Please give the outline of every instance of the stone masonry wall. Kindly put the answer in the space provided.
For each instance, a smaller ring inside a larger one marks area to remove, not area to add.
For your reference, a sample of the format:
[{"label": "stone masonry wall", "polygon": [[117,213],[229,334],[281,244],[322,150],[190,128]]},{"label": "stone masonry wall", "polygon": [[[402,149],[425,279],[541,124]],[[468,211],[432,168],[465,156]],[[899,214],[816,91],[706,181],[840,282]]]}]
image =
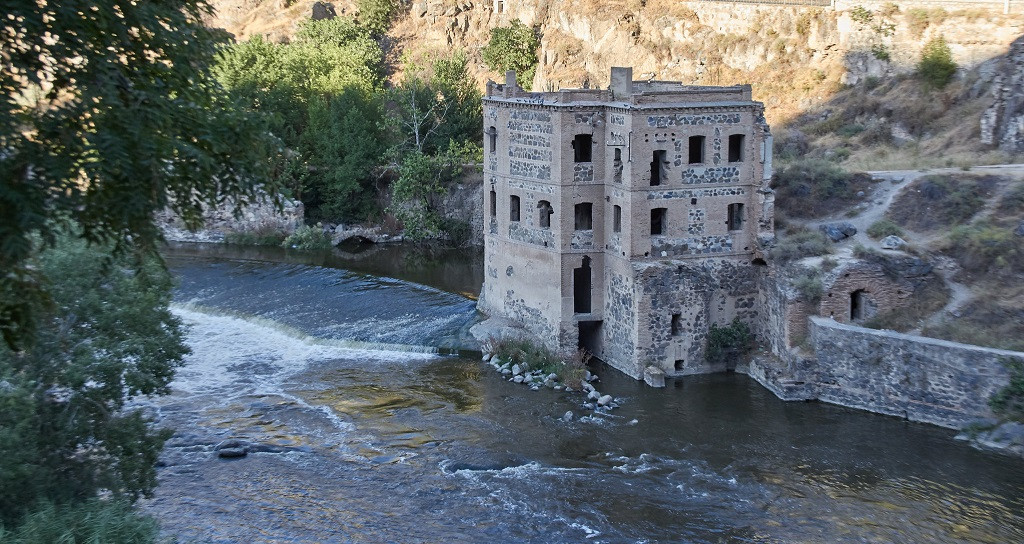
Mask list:
[{"label": "stone masonry wall", "polygon": [[1024,353],[999,350],[885,331],[862,328],[838,323],[826,318],[811,317],[811,342],[817,356],[817,376],[814,396],[823,401],[953,428],[960,428],[973,419],[993,416],[987,403],[990,397],[1008,383],[1009,372],[999,359],[1014,358],[1024,360]]}]

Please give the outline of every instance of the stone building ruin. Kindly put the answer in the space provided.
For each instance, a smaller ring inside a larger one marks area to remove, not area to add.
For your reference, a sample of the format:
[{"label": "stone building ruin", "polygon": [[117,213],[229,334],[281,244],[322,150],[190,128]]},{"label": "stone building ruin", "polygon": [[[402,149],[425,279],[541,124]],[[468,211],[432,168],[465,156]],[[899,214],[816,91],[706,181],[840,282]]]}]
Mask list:
[{"label": "stone building ruin", "polygon": [[515,321],[553,349],[584,347],[609,364],[637,379],[719,371],[703,359],[710,324],[726,325],[736,317],[757,327],[760,306],[759,285],[766,265],[761,251],[774,240],[773,193],[770,188],[772,140],[762,104],[751,99],[751,86],[707,87],[660,81],[632,81],[632,68],[612,68],[609,89],[564,89],[554,92],[527,93],[517,85],[514,71],[507,74],[505,84],[488,83],[484,100],[484,198],[485,280],[478,305],[483,312]]}]

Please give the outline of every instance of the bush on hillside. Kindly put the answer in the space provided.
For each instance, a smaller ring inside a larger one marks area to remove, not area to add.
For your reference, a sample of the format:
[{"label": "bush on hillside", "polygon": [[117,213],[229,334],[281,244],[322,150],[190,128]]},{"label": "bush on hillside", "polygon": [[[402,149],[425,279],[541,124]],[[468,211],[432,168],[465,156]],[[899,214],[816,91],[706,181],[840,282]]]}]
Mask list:
[{"label": "bush on hillside", "polygon": [[878,240],[891,235],[899,236],[903,236],[904,234],[903,230],[895,223],[888,219],[882,219],[873,223],[867,228],[866,233],[873,239]]},{"label": "bush on hillside", "polygon": [[832,243],[824,233],[816,230],[799,230],[777,238],[775,245],[768,253],[771,258],[780,263],[786,263],[808,257],[828,254],[832,252]]},{"label": "bush on hillside", "polygon": [[920,60],[917,66],[917,73],[930,87],[942,89],[951,81],[957,70],[957,64],[953,61],[951,50],[943,37],[939,36],[926,43],[922,51]]},{"label": "bush on hillside", "polygon": [[845,209],[858,200],[857,192],[869,190],[871,178],[867,174],[847,172],[832,162],[822,159],[804,159],[781,167],[774,175],[772,183],[777,192],[776,204],[790,217],[801,218],[812,218],[821,217]]},{"label": "bush on hillside", "polygon": [[968,174],[937,174],[922,177],[904,189],[894,200],[888,211],[888,218],[902,227],[917,231],[927,231],[949,227],[967,222],[985,205],[985,197],[990,194],[998,178],[991,176],[976,176]]},{"label": "bush on hillside", "polygon": [[535,31],[517,19],[513,21],[510,27],[498,27],[491,30],[491,37],[489,43],[482,50],[483,59],[490,69],[503,72],[514,69],[517,73],[517,83],[524,89],[529,90],[533,81],[536,67],[538,63],[537,50],[540,44]]}]

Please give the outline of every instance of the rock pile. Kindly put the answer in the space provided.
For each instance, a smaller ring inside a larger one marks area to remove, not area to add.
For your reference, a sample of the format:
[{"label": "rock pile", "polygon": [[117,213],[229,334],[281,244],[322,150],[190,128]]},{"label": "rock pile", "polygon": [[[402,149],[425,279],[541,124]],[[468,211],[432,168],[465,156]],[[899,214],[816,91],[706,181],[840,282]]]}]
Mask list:
[{"label": "rock pile", "polygon": [[[562,383],[558,374],[537,369],[529,369],[527,365],[501,359],[498,355],[484,352],[482,361],[501,373],[510,382],[523,384],[529,386],[531,390],[537,391],[544,387],[556,390],[576,391],[571,385]],[[616,408],[620,405],[620,401],[611,395],[601,393],[591,384],[599,379],[589,371],[585,371],[583,378],[578,389],[587,395],[582,407],[591,410],[603,409],[608,410]],[[572,412],[568,412],[561,418],[569,422],[572,418]]]}]

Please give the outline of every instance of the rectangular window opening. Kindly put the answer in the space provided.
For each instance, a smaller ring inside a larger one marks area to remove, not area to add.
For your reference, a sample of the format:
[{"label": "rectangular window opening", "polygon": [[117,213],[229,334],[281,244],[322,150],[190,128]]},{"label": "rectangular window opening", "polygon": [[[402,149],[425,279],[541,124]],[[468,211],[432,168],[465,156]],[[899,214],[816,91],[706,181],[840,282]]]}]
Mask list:
[{"label": "rectangular window opening", "polygon": [[574,152],[574,162],[592,162],[592,148],[593,142],[591,134],[577,134],[574,139],[572,144]]},{"label": "rectangular window opening", "polygon": [[593,203],[580,203],[575,205],[575,230],[592,230],[592,217]]},{"label": "rectangular window opening", "polygon": [[490,192],[490,207],[489,205],[490,213],[490,217],[496,217],[496,193],[493,189]]},{"label": "rectangular window opening", "polygon": [[741,202],[728,205],[728,215],[727,222],[728,226],[728,230],[733,231],[742,230],[744,219],[743,215],[744,211],[744,206]]},{"label": "rectangular window opening", "polygon": [[729,135],[728,146],[728,162],[740,162],[744,160],[744,147],[745,135],[740,134]]},{"label": "rectangular window opening", "polygon": [[700,164],[704,162],[704,158],[705,136],[689,136],[688,163],[691,164]]},{"label": "rectangular window opening", "polygon": [[673,314],[671,318],[671,332],[672,336],[678,336],[682,333],[682,329],[681,314]]},{"label": "rectangular window opening", "polygon": [[656,186],[661,185],[665,176],[666,150],[655,150],[652,158],[651,169],[650,186]]},{"label": "rectangular window opening", "polygon": [[520,197],[515,195],[510,195],[510,221],[516,222],[520,221]]},{"label": "rectangular window opening", "polygon": [[621,232],[621,208],[618,204],[613,207],[613,232]]},{"label": "rectangular window opening", "polygon": [[490,126],[487,132],[488,142],[488,149],[490,153],[496,153],[497,131],[494,126]]},{"label": "rectangular window opening", "polygon": [[540,200],[537,206],[539,217],[539,226],[544,229],[550,228],[550,219],[553,212],[553,208],[548,200]]},{"label": "rectangular window opening", "polygon": [[651,235],[663,235],[666,231],[666,224],[667,208],[656,208],[651,210]]}]

